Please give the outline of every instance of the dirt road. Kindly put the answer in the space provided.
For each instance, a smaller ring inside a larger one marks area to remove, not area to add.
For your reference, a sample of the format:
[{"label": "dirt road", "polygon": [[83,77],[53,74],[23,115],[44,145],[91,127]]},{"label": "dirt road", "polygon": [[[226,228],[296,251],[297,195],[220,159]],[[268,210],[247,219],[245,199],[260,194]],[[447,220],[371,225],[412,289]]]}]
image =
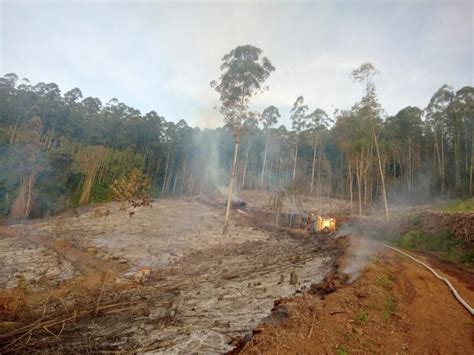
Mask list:
[{"label": "dirt road", "polygon": [[[282,322],[261,325],[253,338],[243,349],[244,354],[323,353],[402,353],[425,354],[472,354],[474,350],[474,319],[455,299],[444,283],[437,279],[427,270],[413,261],[390,250],[382,248],[372,257],[362,274],[352,285],[342,286],[334,293],[328,295],[322,301],[310,296],[284,302],[290,316]],[[448,275],[464,297],[472,302],[474,294],[465,281]]]}]

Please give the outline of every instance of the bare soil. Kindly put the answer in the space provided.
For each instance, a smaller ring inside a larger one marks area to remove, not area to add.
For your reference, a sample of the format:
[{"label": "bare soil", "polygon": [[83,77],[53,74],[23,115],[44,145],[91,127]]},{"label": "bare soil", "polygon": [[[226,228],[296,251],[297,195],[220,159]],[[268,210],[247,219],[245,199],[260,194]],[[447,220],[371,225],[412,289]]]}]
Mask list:
[{"label": "bare soil", "polygon": [[[343,226],[349,209],[348,202],[322,198],[303,196],[304,209],[316,211],[321,205],[321,214],[337,216],[340,229],[333,235],[322,234],[309,236],[301,229],[282,230],[274,226],[274,217],[268,205],[271,194],[263,191],[242,191],[238,197],[247,203],[245,208],[233,211],[229,234],[222,236],[223,197],[211,199],[205,197],[157,200],[154,206],[123,210],[116,204],[85,208],[21,225],[0,228],[0,255],[8,257],[0,258],[0,349],[1,353],[38,351],[62,353],[85,352],[221,353],[225,352],[264,353],[474,353],[474,320],[452,296],[447,287],[419,265],[373,242],[356,237],[354,231]],[[474,304],[473,271],[451,263],[440,261],[430,254],[417,255],[439,270],[449,279],[470,304]],[[133,276],[145,268],[151,269],[150,279],[138,284]],[[390,225],[380,222],[381,231],[404,228],[398,221]],[[358,222],[377,229],[372,219],[362,218]],[[295,207],[287,203],[283,212],[289,214]],[[400,218],[408,218],[408,211],[397,211]],[[417,213],[429,211],[429,205],[417,208]]]},{"label": "bare soil", "polygon": [[[371,258],[358,279],[352,284],[337,284],[337,291],[325,295],[323,299],[309,294],[302,298],[285,299],[278,302],[279,306],[274,309],[278,322],[267,322],[260,325],[254,332],[253,338],[242,349],[243,354],[268,354],[361,353],[466,354],[474,352],[474,319],[455,299],[444,283],[437,279],[427,270],[418,264],[390,250],[373,246],[377,251]],[[449,276],[464,297],[472,303],[474,293],[464,281]],[[285,308],[287,316],[281,321],[282,303]]]},{"label": "bare soil", "polygon": [[[31,244],[39,257],[31,263],[31,255],[19,253],[14,261],[0,260],[4,290],[0,294],[4,305],[0,330],[0,346],[4,351],[47,351],[60,352],[143,351],[185,353],[219,353],[232,350],[242,337],[248,336],[261,320],[269,314],[275,299],[301,294],[334,268],[334,256],[341,254],[341,245],[325,236],[311,238],[266,227],[273,218],[263,211],[257,221],[244,211],[234,212],[229,234],[222,236],[223,207],[218,204],[204,203],[193,199],[160,199],[152,208],[144,207],[122,212],[116,204],[70,212],[54,217],[33,221],[23,226],[13,226],[7,236],[1,238],[0,251],[3,255],[24,249],[23,243]],[[136,284],[132,276],[144,266],[152,270],[151,278],[143,284]],[[5,267],[15,265],[28,283],[18,283],[14,274]],[[41,269],[50,270],[47,278],[42,278]],[[62,277],[64,270],[73,270],[67,277]],[[54,265],[64,265],[55,272]]]}]

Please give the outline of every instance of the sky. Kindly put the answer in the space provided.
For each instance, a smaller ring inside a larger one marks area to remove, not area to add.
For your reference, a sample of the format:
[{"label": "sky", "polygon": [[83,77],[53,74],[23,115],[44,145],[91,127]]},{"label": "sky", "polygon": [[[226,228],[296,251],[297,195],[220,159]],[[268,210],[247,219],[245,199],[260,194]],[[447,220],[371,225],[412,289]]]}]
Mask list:
[{"label": "sky", "polygon": [[474,1],[305,1],[213,2],[191,1],[186,2],[146,1],[18,1],[0,0],[0,75],[12,72],[33,82],[56,82],[63,93],[75,87],[80,88],[84,96],[99,97],[104,104],[114,98],[145,113],[152,110],[172,121],[184,119],[192,126],[213,128],[222,125],[222,117],[214,108],[218,103],[218,95],[209,85],[210,81],[219,78],[219,65],[223,56],[238,45],[252,44],[260,48],[277,69],[266,82],[270,89],[253,100],[252,109],[260,110],[274,104],[282,114],[281,123],[289,125],[289,111],[297,97],[302,95],[311,110],[321,108],[332,115],[335,109],[347,109],[361,97],[363,88],[349,79],[350,72],[364,62],[372,62],[380,72],[376,79],[377,93],[387,115],[394,115],[405,106],[414,105],[424,108],[435,91],[446,82],[457,89],[474,83]]}]

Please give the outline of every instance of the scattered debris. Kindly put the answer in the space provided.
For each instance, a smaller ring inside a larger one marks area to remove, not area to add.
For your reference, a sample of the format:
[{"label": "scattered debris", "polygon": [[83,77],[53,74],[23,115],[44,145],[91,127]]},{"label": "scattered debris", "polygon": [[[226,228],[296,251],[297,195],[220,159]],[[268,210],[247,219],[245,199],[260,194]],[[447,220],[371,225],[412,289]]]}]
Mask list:
[{"label": "scattered debris", "polygon": [[143,284],[147,282],[149,279],[151,273],[151,269],[147,267],[142,267],[140,270],[135,273],[133,279],[134,277],[135,282],[139,284]]}]

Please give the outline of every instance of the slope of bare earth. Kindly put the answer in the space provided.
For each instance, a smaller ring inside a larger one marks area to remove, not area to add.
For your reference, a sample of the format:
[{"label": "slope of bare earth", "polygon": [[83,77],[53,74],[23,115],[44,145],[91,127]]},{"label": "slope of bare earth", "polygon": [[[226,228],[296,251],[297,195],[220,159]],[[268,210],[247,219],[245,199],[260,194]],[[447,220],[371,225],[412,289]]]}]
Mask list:
[{"label": "slope of bare earth", "polygon": [[[22,291],[22,302],[14,305],[15,313],[9,313],[9,307],[0,308],[6,328],[0,327],[0,347],[5,351],[22,350],[61,351],[124,351],[128,350],[183,353],[196,352],[217,353],[231,350],[237,338],[246,335],[269,313],[275,299],[297,294],[319,280],[334,267],[334,257],[341,249],[336,243],[324,237],[314,238],[296,237],[280,232],[270,232],[260,227],[261,218],[256,224],[244,215],[234,212],[229,234],[222,236],[223,207],[216,205],[199,203],[199,199],[159,199],[154,206],[123,211],[115,204],[82,210],[75,214],[71,212],[58,216],[34,221],[24,226],[13,226],[18,234],[1,239],[0,253],[14,253],[23,249],[23,243],[34,243],[38,257],[33,258],[25,253],[16,253],[17,274],[28,273],[31,283],[16,293],[5,291],[0,296],[10,306],[12,297]],[[60,272],[52,272],[39,288],[33,282],[38,276],[22,266],[29,263],[39,269],[38,278],[42,275],[43,264],[56,267]],[[150,280],[143,284],[135,284],[132,276],[145,265],[153,270]],[[11,287],[16,280],[15,273],[3,272],[4,287]],[[59,283],[63,272],[71,270],[70,279]],[[104,272],[112,277],[100,280]],[[30,290],[36,290],[34,301]],[[9,263],[2,259],[0,267]]]},{"label": "slope of bare earth", "polygon": [[19,238],[0,238],[0,289],[5,288],[13,288],[22,280],[37,288],[39,288],[48,283],[52,283],[73,277],[78,274],[67,260],[60,257],[52,250],[27,240]]},{"label": "slope of bare earth", "polygon": [[[262,324],[255,330],[253,338],[243,347],[242,354],[292,354],[337,353],[341,354],[364,353],[457,354],[472,354],[474,350],[474,323],[472,315],[457,301],[444,283],[436,278],[427,270],[408,258],[383,247],[374,247],[377,253],[371,255],[360,277],[351,285],[340,285],[336,292],[326,295],[322,300],[309,294],[302,298],[292,298],[278,301],[273,313],[277,315],[287,314],[283,320],[276,316],[270,317],[270,321]],[[462,295],[472,304],[474,293],[468,282],[443,274],[449,278]]]}]

